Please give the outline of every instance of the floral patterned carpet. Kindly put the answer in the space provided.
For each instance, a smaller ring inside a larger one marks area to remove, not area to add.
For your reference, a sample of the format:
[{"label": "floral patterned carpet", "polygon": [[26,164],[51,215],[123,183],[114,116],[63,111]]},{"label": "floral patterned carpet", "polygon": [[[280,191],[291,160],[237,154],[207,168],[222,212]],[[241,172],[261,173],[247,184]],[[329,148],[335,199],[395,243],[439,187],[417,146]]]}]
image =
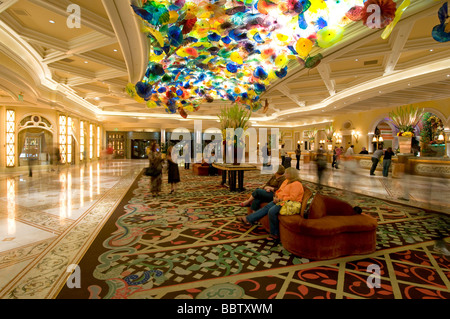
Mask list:
[{"label": "floral patterned carpet", "polygon": [[[56,298],[63,299],[233,299],[237,298],[256,299],[367,299],[375,298],[390,299],[418,299],[427,298],[450,299],[450,256],[446,256],[439,248],[448,244],[450,233],[450,216],[329,187],[322,187],[321,193],[340,198],[362,208],[364,212],[378,219],[379,225],[377,232],[377,251],[370,255],[349,256],[326,261],[315,261],[290,254],[280,245],[275,245],[266,240],[267,234],[260,226],[246,227],[235,218],[246,213],[246,208],[239,207],[239,203],[248,197],[252,190],[264,183],[269,177],[258,172],[246,173],[246,191],[241,193],[230,192],[227,188],[220,185],[221,177],[194,176],[191,171],[180,170],[182,180],[175,195],[168,195],[168,188],[164,188],[164,196],[154,199],[149,191],[149,177],[139,176],[79,263],[81,271],[81,289],[70,289],[64,284]],[[380,286],[371,289],[367,284],[371,272],[367,272],[367,267],[374,264],[380,269]],[[315,183],[304,183],[315,192],[319,189]]]}]

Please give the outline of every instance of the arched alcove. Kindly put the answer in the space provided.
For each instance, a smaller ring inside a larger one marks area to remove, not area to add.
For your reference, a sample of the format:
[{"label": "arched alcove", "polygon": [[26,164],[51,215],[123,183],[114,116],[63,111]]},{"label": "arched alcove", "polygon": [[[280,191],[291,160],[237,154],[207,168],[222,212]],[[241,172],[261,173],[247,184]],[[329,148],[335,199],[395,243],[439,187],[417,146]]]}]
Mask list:
[{"label": "arched alcove", "polygon": [[19,126],[17,142],[17,148],[19,156],[19,166],[36,165],[50,165],[53,159],[51,155],[55,154],[55,150],[58,146],[54,144],[53,135],[54,137],[54,128],[50,121],[41,115],[35,114],[27,115],[19,122]]}]

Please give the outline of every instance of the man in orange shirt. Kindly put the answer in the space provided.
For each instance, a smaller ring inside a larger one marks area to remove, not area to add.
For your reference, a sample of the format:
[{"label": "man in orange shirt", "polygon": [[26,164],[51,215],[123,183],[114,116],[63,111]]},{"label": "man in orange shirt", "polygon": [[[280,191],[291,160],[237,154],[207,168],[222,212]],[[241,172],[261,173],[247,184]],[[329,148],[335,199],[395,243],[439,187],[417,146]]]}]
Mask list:
[{"label": "man in orange shirt", "polygon": [[304,190],[297,172],[299,171],[292,167],[285,170],[285,175],[286,179],[275,194],[273,201],[264,207],[247,216],[243,216],[239,218],[242,222],[248,225],[253,224],[268,214],[270,225],[270,235],[269,240],[279,242],[279,225],[278,216],[283,201],[292,201],[301,202],[303,197]]}]

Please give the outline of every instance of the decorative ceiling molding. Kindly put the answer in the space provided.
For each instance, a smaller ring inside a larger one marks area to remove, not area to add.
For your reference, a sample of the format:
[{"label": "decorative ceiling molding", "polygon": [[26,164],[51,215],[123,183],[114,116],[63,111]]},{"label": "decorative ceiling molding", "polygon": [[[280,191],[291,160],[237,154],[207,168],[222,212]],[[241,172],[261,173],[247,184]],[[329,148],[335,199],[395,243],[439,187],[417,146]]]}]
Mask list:
[{"label": "decorative ceiling molding", "polygon": [[140,22],[132,9],[129,1],[117,0],[101,0],[107,12],[122,50],[128,70],[129,81],[135,83],[139,81],[143,78],[148,62],[149,58],[147,54],[148,50],[148,41],[140,29]]}]

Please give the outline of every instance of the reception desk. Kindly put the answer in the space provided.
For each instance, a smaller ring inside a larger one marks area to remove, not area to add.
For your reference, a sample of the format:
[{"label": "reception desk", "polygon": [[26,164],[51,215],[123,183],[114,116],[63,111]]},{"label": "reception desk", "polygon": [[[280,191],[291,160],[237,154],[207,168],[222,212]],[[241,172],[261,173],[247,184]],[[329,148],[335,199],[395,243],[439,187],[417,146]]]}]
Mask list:
[{"label": "reception desk", "polygon": [[[433,177],[450,178],[450,158],[436,157],[417,157],[410,155],[400,154],[393,157],[390,169],[394,177],[404,172],[408,172],[409,174],[416,175]],[[359,154],[354,156],[354,158],[360,168],[370,169],[372,165],[371,154],[365,155]],[[377,165],[377,171],[382,171],[382,164]]]}]

